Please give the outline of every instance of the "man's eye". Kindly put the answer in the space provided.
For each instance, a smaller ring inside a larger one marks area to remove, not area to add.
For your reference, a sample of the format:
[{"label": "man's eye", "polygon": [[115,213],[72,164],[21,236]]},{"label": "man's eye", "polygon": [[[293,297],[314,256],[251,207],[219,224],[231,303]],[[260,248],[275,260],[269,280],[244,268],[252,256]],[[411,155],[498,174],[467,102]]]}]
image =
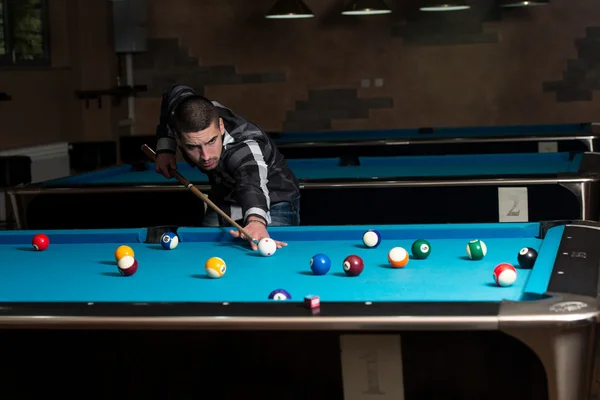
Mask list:
[{"label": "man's eye", "polygon": [[210,140],[209,143],[210,144],[211,144],[215,143],[216,139],[215,140],[214,138]]}]

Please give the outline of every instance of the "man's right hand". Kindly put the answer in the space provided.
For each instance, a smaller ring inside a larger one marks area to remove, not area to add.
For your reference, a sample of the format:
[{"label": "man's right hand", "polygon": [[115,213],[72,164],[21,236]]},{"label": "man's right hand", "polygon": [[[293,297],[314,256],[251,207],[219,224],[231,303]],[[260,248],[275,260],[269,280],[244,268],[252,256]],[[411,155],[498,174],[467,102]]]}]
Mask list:
[{"label": "man's right hand", "polygon": [[176,170],[177,168],[176,158],[174,154],[166,153],[161,153],[156,156],[156,172],[161,174],[167,178],[172,178],[171,170]]}]

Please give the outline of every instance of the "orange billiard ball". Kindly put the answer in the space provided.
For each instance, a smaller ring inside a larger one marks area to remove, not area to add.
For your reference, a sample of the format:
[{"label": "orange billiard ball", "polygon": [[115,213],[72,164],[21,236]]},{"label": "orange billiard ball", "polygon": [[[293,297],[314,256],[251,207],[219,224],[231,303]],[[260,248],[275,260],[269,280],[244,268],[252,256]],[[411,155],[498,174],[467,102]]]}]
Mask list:
[{"label": "orange billiard ball", "polygon": [[122,258],[126,256],[129,256],[134,257],[135,255],[133,249],[130,247],[125,245],[121,245],[116,249],[115,254],[115,259],[117,262]]},{"label": "orange billiard ball", "polygon": [[388,260],[392,266],[398,268],[402,268],[408,264],[409,260],[409,254],[404,248],[400,247],[394,247],[389,251],[388,256]]}]

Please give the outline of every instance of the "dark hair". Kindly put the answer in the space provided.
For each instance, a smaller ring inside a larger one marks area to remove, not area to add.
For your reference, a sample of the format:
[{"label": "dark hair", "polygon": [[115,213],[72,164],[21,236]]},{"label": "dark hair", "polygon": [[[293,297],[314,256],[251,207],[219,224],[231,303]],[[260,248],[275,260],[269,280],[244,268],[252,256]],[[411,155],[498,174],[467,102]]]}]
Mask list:
[{"label": "dark hair", "polygon": [[213,122],[218,124],[218,116],[215,107],[210,100],[202,96],[197,95],[191,96],[182,101],[176,108],[173,115],[173,120],[175,127],[177,133],[197,132],[208,128]]}]

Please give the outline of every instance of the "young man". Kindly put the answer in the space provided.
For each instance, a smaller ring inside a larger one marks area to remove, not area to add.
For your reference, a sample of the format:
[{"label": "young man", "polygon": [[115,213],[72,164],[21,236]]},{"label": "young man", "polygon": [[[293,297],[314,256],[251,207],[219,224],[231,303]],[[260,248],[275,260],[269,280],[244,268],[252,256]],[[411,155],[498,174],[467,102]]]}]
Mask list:
[{"label": "young man", "polygon": [[[172,177],[170,170],[177,169],[175,157],[177,147],[181,149],[184,159],[191,165],[196,166],[208,176],[211,187],[210,200],[246,230],[253,237],[245,238],[239,231],[230,230],[232,235],[249,241],[253,249],[258,248],[251,238],[259,240],[269,236],[267,226],[299,225],[299,185],[295,176],[288,166],[286,161],[270,138],[257,126],[237,115],[222,105],[198,95],[189,86],[175,85],[166,90],[162,98],[160,120],[156,133],[158,138],[157,148],[156,171],[168,178]],[[230,224],[209,207],[204,218],[204,226],[225,226]],[[276,241],[278,249],[288,244]]]}]

